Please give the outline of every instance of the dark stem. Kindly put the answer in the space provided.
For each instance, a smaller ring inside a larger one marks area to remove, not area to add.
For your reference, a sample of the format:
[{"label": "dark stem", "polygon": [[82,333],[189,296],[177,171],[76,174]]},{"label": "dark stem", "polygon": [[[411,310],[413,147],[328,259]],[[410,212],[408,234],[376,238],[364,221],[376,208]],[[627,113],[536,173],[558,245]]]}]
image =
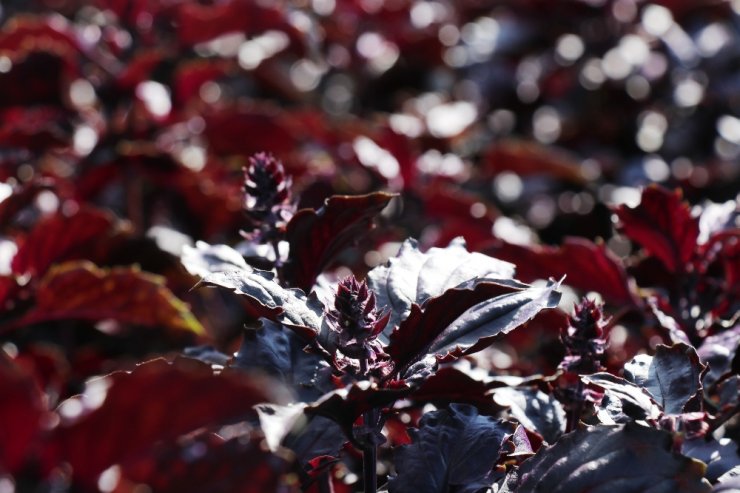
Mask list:
[{"label": "dark stem", "polygon": [[329,470],[322,472],[318,479],[318,487],[319,493],[334,493],[333,483],[331,477],[331,472],[332,471]]},{"label": "dark stem", "polygon": [[275,255],[275,261],[274,265],[275,269],[279,272],[282,267],[282,262],[279,249],[279,239],[273,239],[271,242],[272,247]]},{"label": "dark stem", "polygon": [[740,404],[738,404],[723,412],[710,422],[709,428],[706,434],[707,437],[709,437],[721,426],[728,421],[734,416],[740,412]]},{"label": "dark stem", "polygon": [[584,389],[583,381],[579,378],[575,393],[575,402],[572,404],[568,418],[566,433],[573,431],[577,426],[581,416],[583,408],[584,396],[583,397]]},{"label": "dark stem", "polygon": [[[363,424],[367,434],[363,443],[363,477],[364,493],[377,493],[377,448],[374,443],[375,430],[378,423],[378,410],[374,408],[363,413]],[[367,377],[367,358],[360,358],[360,371],[363,377]]]}]

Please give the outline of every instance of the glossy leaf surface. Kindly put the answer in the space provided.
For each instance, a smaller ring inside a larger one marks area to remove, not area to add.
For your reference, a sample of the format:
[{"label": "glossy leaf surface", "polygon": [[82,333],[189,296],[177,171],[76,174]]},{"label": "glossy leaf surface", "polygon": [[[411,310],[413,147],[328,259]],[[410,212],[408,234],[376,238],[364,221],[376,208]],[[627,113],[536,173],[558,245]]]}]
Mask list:
[{"label": "glossy leaf surface", "polygon": [[272,273],[247,267],[242,269],[211,273],[202,279],[201,284],[225,288],[245,297],[260,315],[270,319],[297,326],[306,327],[318,331],[321,325],[321,314],[324,308],[316,298],[306,296],[301,290],[283,288],[275,279]]},{"label": "glossy leaf surface", "polygon": [[530,320],[543,309],[556,307],[560,299],[560,293],[556,291],[558,283],[550,283],[547,287],[537,288],[510,281],[500,282],[493,280],[489,283],[485,281],[475,283],[472,292],[468,289],[453,289],[438,297],[429,300],[421,307],[412,304],[411,313],[391,335],[387,352],[391,355],[397,371],[403,371],[415,362],[430,354],[443,358],[448,355],[455,356],[479,350],[497,336],[506,334]]},{"label": "glossy leaf surface", "polygon": [[540,449],[535,456],[525,462],[501,491],[508,493],[528,493],[532,492],[555,493],[604,493],[617,490],[622,493],[641,493],[647,491],[658,493],[705,493],[711,490],[710,484],[703,478],[705,467],[702,463],[681,455],[671,452],[672,439],[669,433],[649,428],[633,423],[623,425],[599,426],[579,429],[563,437],[554,445]]},{"label": "glossy leaf surface", "polygon": [[368,275],[368,283],[377,296],[378,305],[389,308],[391,312],[391,318],[385,333],[385,338],[389,335],[390,329],[409,316],[413,304],[419,305],[431,297],[439,296],[446,291],[474,278],[511,279],[515,269],[513,265],[476,252],[468,252],[463,241],[457,238],[447,248],[432,248],[425,252],[421,252],[416,240],[408,240],[403,243],[397,256],[389,260],[387,264],[374,268]]}]

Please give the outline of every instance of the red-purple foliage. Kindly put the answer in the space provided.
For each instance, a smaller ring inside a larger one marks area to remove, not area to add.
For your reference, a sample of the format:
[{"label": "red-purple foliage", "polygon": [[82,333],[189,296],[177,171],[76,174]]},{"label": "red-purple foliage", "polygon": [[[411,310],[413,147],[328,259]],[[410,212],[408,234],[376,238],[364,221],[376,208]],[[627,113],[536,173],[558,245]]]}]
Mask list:
[{"label": "red-purple foliage", "polygon": [[738,67],[740,61],[737,2],[620,1],[343,1],[7,0],[0,9],[0,491],[110,492],[428,492],[631,491],[720,492],[737,486],[740,400],[740,256]]}]

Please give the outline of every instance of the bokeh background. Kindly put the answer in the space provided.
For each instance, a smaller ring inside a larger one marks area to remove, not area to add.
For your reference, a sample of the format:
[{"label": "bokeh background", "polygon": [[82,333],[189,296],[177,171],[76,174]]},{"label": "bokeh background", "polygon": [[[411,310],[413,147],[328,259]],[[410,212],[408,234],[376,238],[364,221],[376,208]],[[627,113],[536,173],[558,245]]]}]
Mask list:
[{"label": "bokeh background", "polygon": [[[351,268],[359,274],[393,255],[404,237],[418,237],[423,247],[446,246],[453,237],[464,236],[470,249],[507,257],[513,245],[558,245],[573,235],[604,243],[618,257],[627,258],[636,247],[614,229],[611,205],[639,203],[641,187],[653,183],[679,189],[691,204],[732,202],[740,189],[740,5],[739,1],[533,0],[501,1],[326,0],[271,2],[250,1],[110,0],[9,0],[0,7],[0,199],[24,192],[23,200],[6,205],[0,255],[2,274],[10,272],[9,262],[40,218],[55,214],[70,217],[81,210],[106,211],[106,237],[91,233],[89,250],[66,257],[91,259],[101,266],[139,266],[143,271],[164,275],[169,289],[190,303],[209,340],[226,349],[238,336],[244,314],[240,306],[218,297],[189,291],[195,281],[179,265],[181,246],[198,240],[236,245],[243,241],[243,167],[254,152],[268,151],[284,162],[302,207],[319,207],[328,196],[385,190],[399,193],[369,241],[343,255],[337,277]],[[181,335],[120,340],[93,328],[63,344],[72,361],[84,360],[78,379],[118,367],[107,358],[124,355],[133,359],[193,342]],[[58,331],[37,337],[59,341]],[[641,282],[639,269],[629,272]]]}]

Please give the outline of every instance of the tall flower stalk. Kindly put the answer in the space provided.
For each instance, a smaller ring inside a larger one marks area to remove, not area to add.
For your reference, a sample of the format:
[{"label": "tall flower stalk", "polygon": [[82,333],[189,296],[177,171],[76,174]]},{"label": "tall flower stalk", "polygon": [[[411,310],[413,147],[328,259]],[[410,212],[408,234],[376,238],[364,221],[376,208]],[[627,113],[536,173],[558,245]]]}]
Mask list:
[{"label": "tall flower stalk", "polygon": [[[365,281],[360,282],[352,275],[339,282],[333,307],[325,312],[329,330],[326,339],[326,347],[333,358],[334,366],[338,369],[356,374],[359,379],[366,380],[383,375],[385,370],[389,368],[389,357],[385,352],[383,346],[377,338],[387,325],[390,314],[383,314],[377,309],[375,296]],[[364,491],[374,493],[377,489],[377,447],[384,441],[380,432],[381,424],[379,410],[374,407],[363,414],[363,425],[357,429],[355,438],[362,446]]]},{"label": "tall flower stalk", "polygon": [[574,314],[568,317],[568,327],[561,332],[560,339],[566,350],[566,354],[559,366],[569,376],[577,382],[565,390],[565,400],[571,403],[568,416],[567,431],[575,429],[583,411],[583,406],[586,401],[593,400],[591,394],[580,379],[579,375],[590,374],[605,370],[603,362],[607,345],[607,328],[609,320],[604,317],[601,305],[592,300],[584,298],[574,309]]},{"label": "tall flower stalk", "polygon": [[262,152],[256,154],[249,158],[249,163],[244,169],[244,190],[243,208],[249,221],[250,231],[244,232],[244,236],[257,243],[264,243],[272,245],[276,258],[275,263],[276,267],[280,267],[281,259],[279,249],[279,243],[288,222],[295,212],[295,206],[292,201],[291,189],[292,181],[285,171],[283,164],[271,154]]}]

